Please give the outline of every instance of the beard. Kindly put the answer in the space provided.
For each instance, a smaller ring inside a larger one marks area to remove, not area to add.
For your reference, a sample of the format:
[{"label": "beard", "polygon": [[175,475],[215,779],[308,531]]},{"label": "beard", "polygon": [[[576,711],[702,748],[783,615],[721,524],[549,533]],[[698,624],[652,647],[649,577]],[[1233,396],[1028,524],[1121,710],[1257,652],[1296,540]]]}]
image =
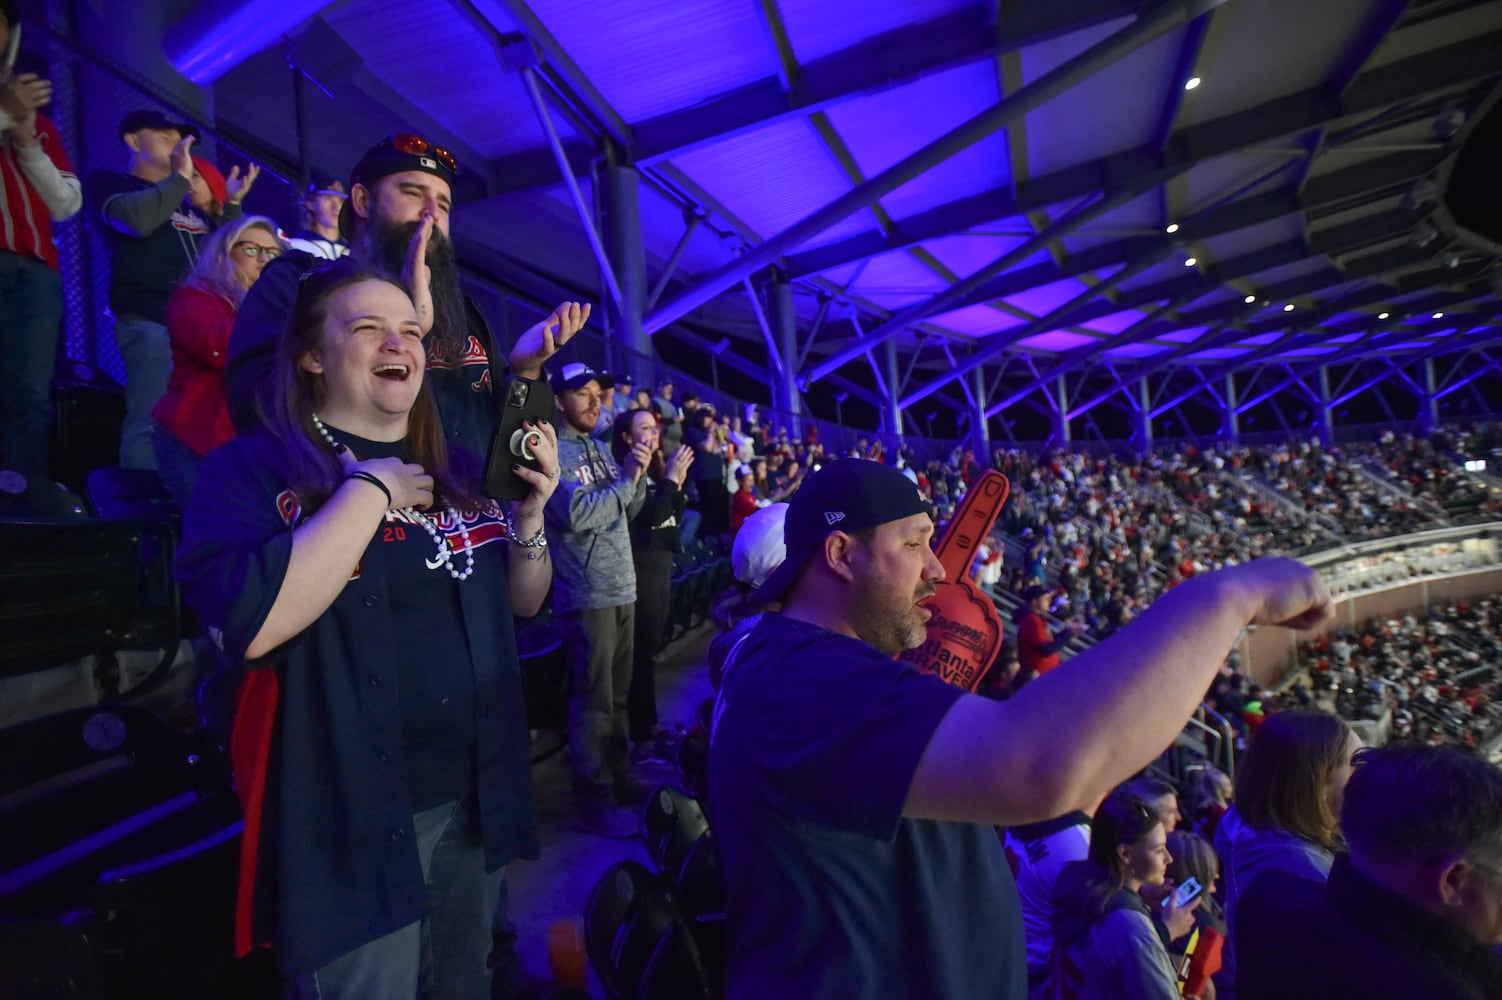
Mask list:
[{"label": "beard", "polygon": [[[430,288],[434,312],[434,323],[426,339],[429,352],[448,357],[457,357],[466,347],[469,334],[463,291],[459,281],[453,247],[447,237],[435,226],[428,242],[426,259],[430,272]],[[395,223],[371,219],[366,236],[366,260],[388,271],[400,280],[409,247],[420,222]]]},{"label": "beard", "polygon": [[858,577],[852,605],[859,610],[860,620],[856,622],[856,633],[867,643],[882,652],[893,656],[922,646],[927,638],[927,618],[917,611],[916,602],[932,596],[937,588],[931,583],[923,585],[916,594],[898,595],[888,582]]}]

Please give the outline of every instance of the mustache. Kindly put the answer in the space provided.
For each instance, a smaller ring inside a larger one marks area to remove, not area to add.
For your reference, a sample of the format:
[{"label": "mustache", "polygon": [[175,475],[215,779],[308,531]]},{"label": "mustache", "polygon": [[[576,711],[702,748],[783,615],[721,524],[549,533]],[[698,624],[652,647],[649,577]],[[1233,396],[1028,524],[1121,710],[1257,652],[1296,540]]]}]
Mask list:
[{"label": "mustache", "polygon": [[[430,287],[435,311],[434,324],[429,336],[429,342],[449,352],[462,349],[468,335],[468,322],[453,244],[443,232],[435,227],[429,237],[425,260],[430,270]],[[369,230],[369,248],[372,261],[399,278],[404,268],[408,248],[420,225],[420,221],[394,223],[374,219]]]}]

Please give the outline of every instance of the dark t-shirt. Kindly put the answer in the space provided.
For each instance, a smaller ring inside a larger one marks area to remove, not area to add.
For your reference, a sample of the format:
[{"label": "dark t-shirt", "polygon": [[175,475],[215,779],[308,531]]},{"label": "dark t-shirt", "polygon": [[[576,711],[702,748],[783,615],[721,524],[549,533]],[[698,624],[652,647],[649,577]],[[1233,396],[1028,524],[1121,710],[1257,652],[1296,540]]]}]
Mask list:
[{"label": "dark t-shirt", "polygon": [[[434,646],[433,635],[464,636],[457,582],[437,559],[437,545],[416,516],[405,510],[388,511],[377,535],[381,543],[377,552],[389,584],[389,613],[404,626],[393,630],[396,679],[400,693],[403,739],[413,811],[418,811],[463,797],[473,789],[475,749],[475,671],[466,642]],[[410,461],[406,442],[373,442],[330,427],[331,434],[362,460],[389,457]],[[442,509],[424,513],[442,529],[455,530],[449,513]],[[467,565],[462,550],[452,549],[451,562],[461,573]],[[466,518],[473,543],[479,526]]]},{"label": "dark t-shirt", "polygon": [[686,432],[683,441],[694,449],[694,461],[690,469],[690,475],[697,482],[723,480],[725,469],[723,454],[716,448],[711,447],[708,451],[704,450],[706,443],[710,441],[710,432],[696,428]]},{"label": "dark t-shirt", "polygon": [[197,257],[199,245],[211,232],[211,223],[184,202],[175,208],[167,221],[140,238],[126,235],[103,219],[102,213],[110,199],[120,194],[132,194],[158,186],[133,175],[100,170],[89,177],[86,187],[89,202],[97,220],[111,260],[109,299],[111,309],[116,316],[132,315],[164,323],[168,298],[189,271]]},{"label": "dark t-shirt", "polygon": [[1018,1000],[1026,995],[1026,973],[1018,898],[1000,840],[989,826],[907,819],[901,815],[916,767],[937,725],[963,692],[873,649],[861,641],[768,613],[733,653],[716,703],[709,764],[711,813],[728,887],[729,997],[908,997]]}]

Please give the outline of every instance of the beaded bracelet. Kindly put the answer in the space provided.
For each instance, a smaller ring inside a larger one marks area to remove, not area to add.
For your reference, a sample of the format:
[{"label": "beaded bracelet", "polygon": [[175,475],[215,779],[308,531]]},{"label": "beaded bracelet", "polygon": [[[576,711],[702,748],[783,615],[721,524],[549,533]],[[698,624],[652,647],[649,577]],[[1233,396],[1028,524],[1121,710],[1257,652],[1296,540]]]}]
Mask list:
[{"label": "beaded bracelet", "polygon": [[540,528],[530,539],[522,540],[514,536],[510,539],[513,544],[523,548],[527,548],[542,549],[548,546],[544,528]]},{"label": "beaded bracelet", "polygon": [[373,474],[363,470],[354,470],[347,475],[346,479],[357,479],[371,484],[378,488],[385,496],[388,509],[394,501],[393,496],[388,487],[377,477]]}]

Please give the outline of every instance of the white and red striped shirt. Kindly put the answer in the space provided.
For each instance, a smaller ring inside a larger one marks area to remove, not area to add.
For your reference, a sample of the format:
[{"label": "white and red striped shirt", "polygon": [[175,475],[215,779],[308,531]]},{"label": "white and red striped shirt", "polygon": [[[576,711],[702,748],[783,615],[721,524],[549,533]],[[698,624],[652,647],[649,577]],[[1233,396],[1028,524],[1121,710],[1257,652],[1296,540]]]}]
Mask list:
[{"label": "white and red striped shirt", "polygon": [[39,112],[35,118],[40,153],[45,154],[47,162],[38,161],[38,151],[16,149],[8,132],[0,132],[0,249],[41,260],[55,270],[59,268],[59,256],[52,237],[52,218],[68,218],[81,206],[80,186],[54,124]]}]

